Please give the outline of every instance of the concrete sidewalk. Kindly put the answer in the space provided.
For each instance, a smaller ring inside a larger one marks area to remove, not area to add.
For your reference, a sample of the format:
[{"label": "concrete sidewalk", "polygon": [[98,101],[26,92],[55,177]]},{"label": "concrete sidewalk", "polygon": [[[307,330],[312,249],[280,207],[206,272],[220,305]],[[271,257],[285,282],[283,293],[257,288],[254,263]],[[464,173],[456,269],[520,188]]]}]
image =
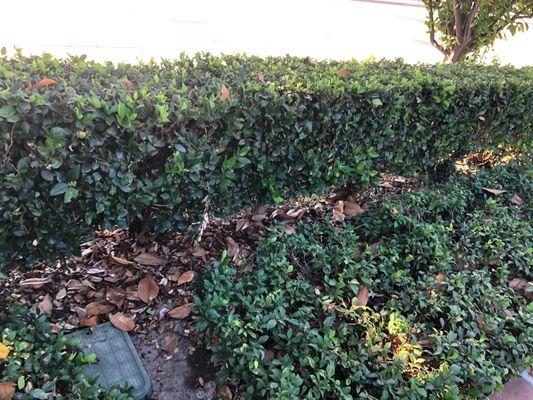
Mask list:
[{"label": "concrete sidewalk", "polygon": [[[61,56],[86,53],[91,59],[135,62],[136,60],[162,57],[173,58],[182,52],[191,54],[201,51],[215,53],[245,53],[263,56],[288,54],[323,59],[365,59],[371,56],[390,59],[400,57],[409,62],[439,62],[443,56],[429,44],[425,23],[426,10],[418,0],[228,0],[224,1],[210,0],[169,1],[155,0],[116,0],[112,1],[94,0],[82,3],[63,0],[17,0],[4,3],[0,20],[0,45],[12,50],[14,45],[29,53],[39,54],[44,51]],[[496,46],[495,55],[504,63],[511,63],[518,66],[533,64],[533,29]]]}]

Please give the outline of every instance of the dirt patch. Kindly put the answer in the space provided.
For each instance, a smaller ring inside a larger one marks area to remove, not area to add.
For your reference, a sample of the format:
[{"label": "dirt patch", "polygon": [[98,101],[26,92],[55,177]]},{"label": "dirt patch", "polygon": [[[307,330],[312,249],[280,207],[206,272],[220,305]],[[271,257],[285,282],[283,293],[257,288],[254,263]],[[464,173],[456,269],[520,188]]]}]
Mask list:
[{"label": "dirt patch", "polygon": [[195,343],[186,335],[186,328],[182,325],[177,325],[172,332],[159,333],[155,331],[145,334],[134,335],[132,339],[141,356],[143,363],[151,378],[153,391],[150,399],[157,400],[180,400],[203,399],[210,400],[214,398],[215,386],[214,378],[216,370],[210,363],[210,355],[207,350],[195,347]]}]

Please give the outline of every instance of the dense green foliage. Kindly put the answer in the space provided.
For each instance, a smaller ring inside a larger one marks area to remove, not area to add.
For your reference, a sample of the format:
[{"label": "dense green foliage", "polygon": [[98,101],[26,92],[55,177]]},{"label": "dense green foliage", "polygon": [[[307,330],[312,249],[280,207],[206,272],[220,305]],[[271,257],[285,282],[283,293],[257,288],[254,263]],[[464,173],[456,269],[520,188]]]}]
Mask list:
[{"label": "dense green foliage", "polygon": [[[244,399],[442,399],[477,398],[490,394],[512,375],[533,362],[533,304],[508,286],[510,279],[519,277],[532,281],[532,244],[531,206],[516,206],[511,200],[516,193],[529,205],[533,171],[511,167],[480,173],[477,177],[462,177],[453,182],[394,197],[358,216],[351,224],[333,225],[327,221],[299,225],[292,236],[280,233],[262,242],[250,269],[229,266],[226,258],[214,264],[200,282],[196,300],[198,310],[197,329],[204,332],[215,361],[221,368],[220,378],[236,382]],[[483,187],[509,190],[498,196],[487,193]],[[361,306],[365,301],[365,287],[370,291],[367,306]]]},{"label": "dense green foliage", "polygon": [[400,62],[317,62],[295,58],[216,57],[202,55],[159,64],[121,65],[92,63],[78,57],[60,61],[49,56],[0,60],[0,262],[27,261],[76,249],[81,237],[91,233],[94,226],[127,226],[133,222],[151,220],[157,229],[184,228],[204,210],[203,199],[210,195],[212,212],[228,211],[245,203],[263,203],[299,194],[322,192],[327,186],[364,185],[374,182],[381,172],[435,171],[448,161],[472,151],[515,148],[522,151],[531,144],[533,97],[533,70],[476,66],[410,66]]},{"label": "dense green foliage", "polygon": [[98,377],[86,377],[83,372],[84,366],[96,359],[94,354],[85,355],[75,347],[78,341],[73,339],[69,340],[61,333],[56,334],[51,332],[52,328],[43,315],[36,318],[23,311],[11,310],[9,317],[0,317],[0,344],[8,348],[9,352],[7,358],[0,358],[0,382],[14,382],[18,387],[13,399],[41,399],[53,400],[74,399],[101,400],[132,400],[128,390],[118,389],[113,389],[106,393],[98,383]]}]

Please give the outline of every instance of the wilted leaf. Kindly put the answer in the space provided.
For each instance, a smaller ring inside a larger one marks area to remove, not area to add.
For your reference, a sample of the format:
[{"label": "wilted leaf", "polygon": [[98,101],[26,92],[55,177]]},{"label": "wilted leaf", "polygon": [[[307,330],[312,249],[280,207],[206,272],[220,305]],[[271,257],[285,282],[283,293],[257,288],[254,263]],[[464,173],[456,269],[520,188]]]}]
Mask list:
[{"label": "wilted leaf", "polygon": [[187,318],[190,314],[194,305],[194,303],[188,303],[181,306],[175,308],[170,311],[166,314],[172,318],[179,319],[183,319]]},{"label": "wilted leaf", "polygon": [[138,285],[138,294],[140,299],[144,302],[148,304],[157,297],[159,291],[159,287],[157,283],[151,276],[147,276],[141,280]]},{"label": "wilted leaf", "polygon": [[134,329],[135,325],[133,317],[120,312],[119,313],[113,314],[109,314],[109,319],[112,324],[118,329],[124,331],[130,331]]},{"label": "wilted leaf", "polygon": [[125,292],[121,289],[112,288],[108,288],[106,292],[106,300],[120,308],[121,308],[124,300],[126,296]]},{"label": "wilted leaf", "polygon": [[0,341],[0,360],[5,359],[6,359],[10,352],[10,348],[9,348],[2,343]]},{"label": "wilted leaf", "polygon": [[364,285],[360,285],[359,287],[358,296],[358,305],[361,306],[366,306],[368,302],[369,296],[369,292],[368,288]]},{"label": "wilted leaf", "polygon": [[490,193],[495,195],[499,195],[506,192],[506,190],[493,189],[485,187],[482,187],[482,189]]},{"label": "wilted leaf", "polygon": [[235,240],[233,238],[229,237],[227,238],[228,246],[228,256],[233,259],[238,255],[239,251],[239,246]]},{"label": "wilted leaf", "polygon": [[166,261],[162,258],[156,255],[149,253],[142,253],[133,259],[139,263],[144,265],[155,266],[164,265]]},{"label": "wilted leaf", "polygon": [[352,217],[359,214],[364,213],[364,210],[356,203],[351,201],[348,201],[344,202],[344,214],[349,217]]},{"label": "wilted leaf", "polygon": [[27,279],[20,282],[19,286],[23,288],[28,288],[37,289],[45,285],[46,284],[51,282],[51,278],[30,278],[32,279]]},{"label": "wilted leaf", "polygon": [[193,281],[194,277],[194,272],[189,270],[180,275],[180,276],[178,280],[178,285],[181,285]]},{"label": "wilted leaf", "polygon": [[341,68],[343,69],[339,70],[339,74],[344,75],[352,75],[352,71],[349,70],[345,68]]},{"label": "wilted leaf", "polygon": [[259,71],[258,78],[263,84],[266,84],[265,77],[264,79],[264,75],[261,71],[260,73]]},{"label": "wilted leaf", "polygon": [[48,294],[46,294],[44,298],[40,304],[39,303],[39,308],[43,314],[47,314],[47,315],[51,314],[51,313],[53,309],[53,304],[51,296]]},{"label": "wilted leaf", "polygon": [[215,398],[217,399],[221,399],[225,397],[226,397],[227,400],[232,400],[233,396],[231,391],[227,385],[218,386],[215,392]]},{"label": "wilted leaf", "polygon": [[519,206],[523,205],[523,201],[518,195],[514,195],[512,199],[511,200],[512,203],[518,206]]},{"label": "wilted leaf", "polygon": [[0,400],[11,400],[13,397],[15,393],[16,387],[17,386],[15,382],[0,382]]},{"label": "wilted leaf", "polygon": [[227,87],[223,84],[221,86],[220,96],[220,100],[223,101],[230,99],[230,93]]},{"label": "wilted leaf", "polygon": [[32,86],[38,88],[56,84],[58,82],[54,80],[49,78],[45,78],[43,79],[34,85]]},{"label": "wilted leaf", "polygon": [[95,315],[106,314],[114,310],[115,306],[111,304],[104,300],[99,300],[90,303],[85,306],[85,311],[86,311],[88,315]]},{"label": "wilted leaf", "polygon": [[107,262],[120,266],[127,266],[131,264],[132,264],[132,262],[119,257],[117,257],[111,254],[108,254],[106,258],[107,260]]},{"label": "wilted leaf", "polygon": [[340,201],[337,201],[333,210],[333,221],[337,221],[340,222],[344,221],[345,217],[344,210],[344,203],[342,200],[338,200]]}]

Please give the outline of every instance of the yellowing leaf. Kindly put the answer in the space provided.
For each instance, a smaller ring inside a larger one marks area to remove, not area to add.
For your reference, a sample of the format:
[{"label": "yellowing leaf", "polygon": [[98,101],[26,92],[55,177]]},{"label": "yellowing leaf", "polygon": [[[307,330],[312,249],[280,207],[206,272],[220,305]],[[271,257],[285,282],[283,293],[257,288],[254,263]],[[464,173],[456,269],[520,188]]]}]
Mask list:
[{"label": "yellowing leaf", "polygon": [[230,93],[227,87],[223,84],[221,86],[220,96],[220,100],[223,101],[225,101],[230,99]]},{"label": "yellowing leaf", "polygon": [[118,329],[124,331],[130,331],[134,329],[135,325],[133,317],[130,316],[120,312],[115,314],[110,314],[109,317],[110,322]]},{"label": "yellowing leaf", "polygon": [[180,275],[180,276],[178,280],[178,285],[180,285],[191,282],[194,278],[194,272],[192,271],[187,271]]},{"label": "yellowing leaf", "polygon": [[141,280],[138,285],[138,294],[140,299],[144,302],[148,304],[158,296],[159,290],[159,286],[152,277],[147,276]]},{"label": "yellowing leaf", "polygon": [[34,85],[34,87],[38,88],[47,86],[56,84],[58,82],[54,80],[49,78],[45,78],[43,79]]},{"label": "yellowing leaf", "polygon": [[183,305],[175,308],[169,311],[167,315],[172,318],[179,319],[183,319],[187,318],[190,314],[194,305],[194,303],[187,303]]},{"label": "yellowing leaf", "polygon": [[0,343],[0,360],[5,359],[6,359],[10,352],[10,348],[9,348],[2,343]]}]

